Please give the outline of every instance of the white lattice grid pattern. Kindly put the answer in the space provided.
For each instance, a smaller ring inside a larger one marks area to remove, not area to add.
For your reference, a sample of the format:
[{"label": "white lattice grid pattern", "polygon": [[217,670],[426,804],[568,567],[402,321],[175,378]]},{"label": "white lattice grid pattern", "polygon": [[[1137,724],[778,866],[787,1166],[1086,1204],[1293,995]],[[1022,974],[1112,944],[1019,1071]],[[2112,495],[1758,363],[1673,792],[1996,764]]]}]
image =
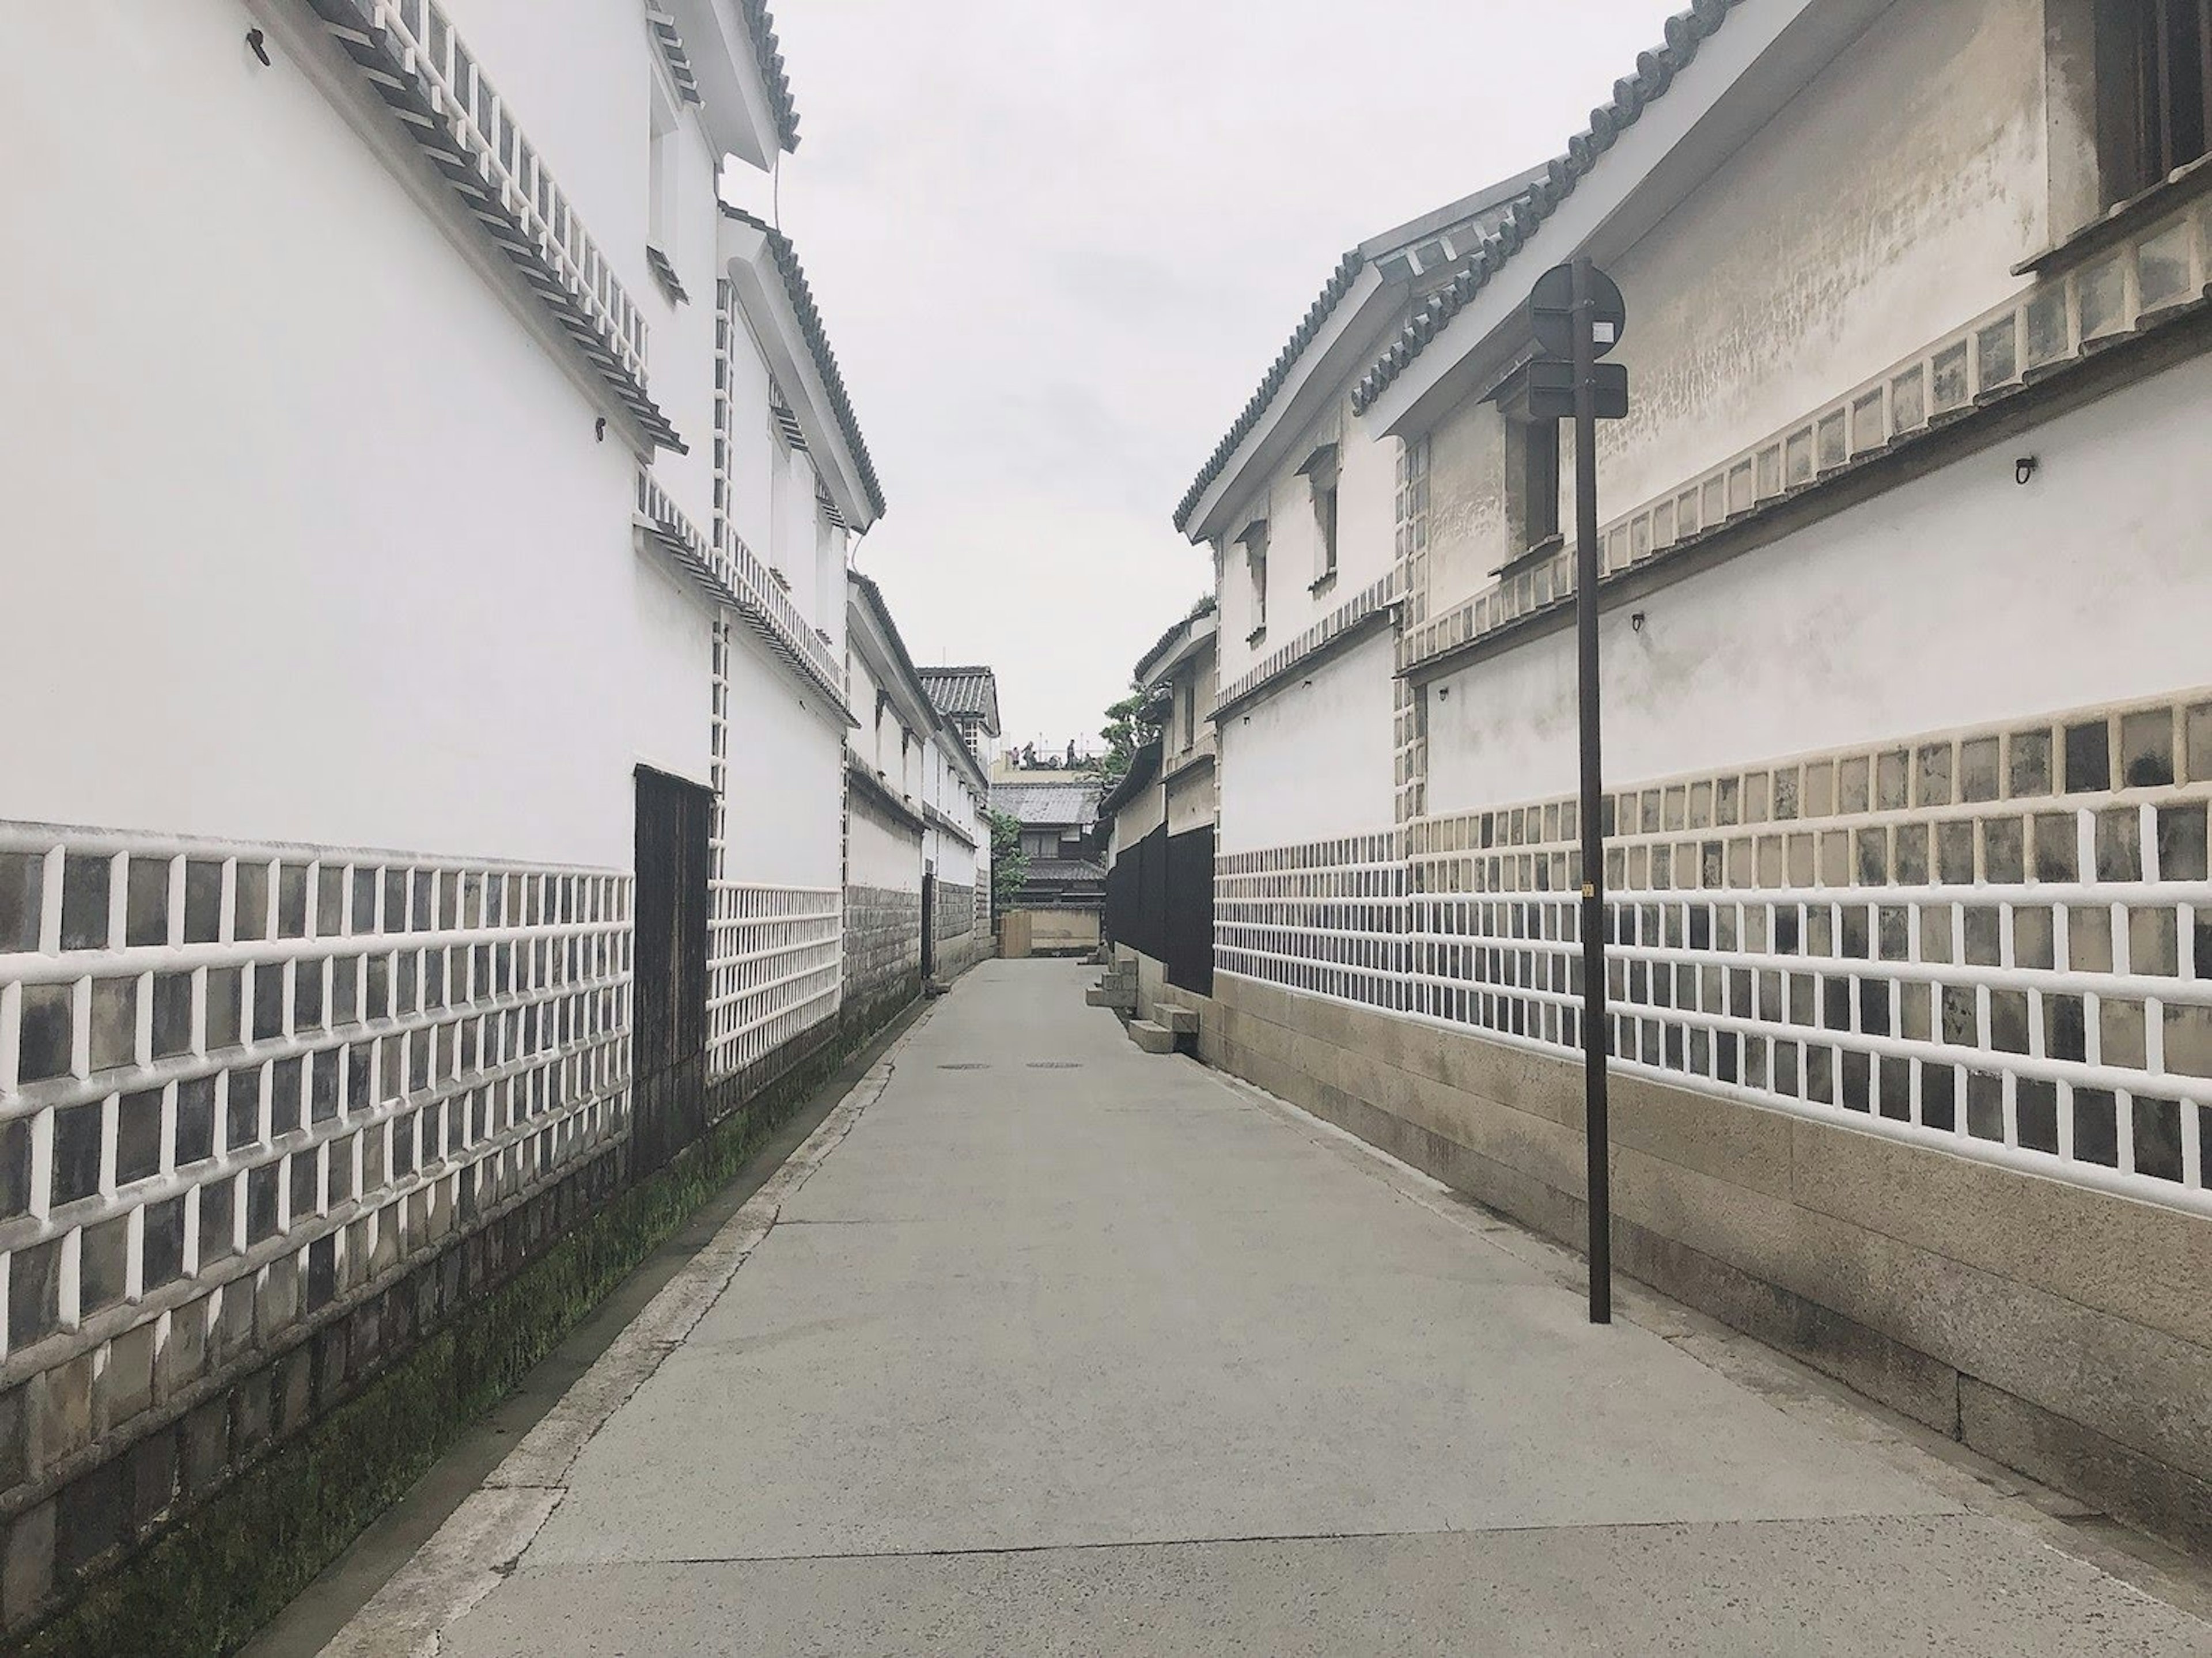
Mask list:
[{"label": "white lattice grid pattern", "polygon": [[1214,938],[1219,969],[1381,1008],[1397,1010],[1408,1005],[1404,952],[1406,873],[1396,835],[1382,834],[1224,857],[1217,864]]},{"label": "white lattice grid pattern", "polygon": [[718,880],[713,884],[709,952],[708,1053],[710,1075],[719,1078],[741,1071],[838,1011],[842,974],[842,896],[837,890],[766,887]]},{"label": "white lattice grid pattern", "polygon": [[[2199,697],[1966,732],[1656,784],[1610,799],[1608,981],[1616,1063],[1700,1087],[2207,1213],[2204,1151],[2212,1117],[2212,883],[2207,871],[2208,808],[2212,808],[2212,698]],[[1413,1015],[1556,1051],[1579,1052],[1579,868],[1573,803],[1556,800],[1420,823],[1408,832],[1410,890],[1406,908]],[[1288,984],[1312,972],[1297,952],[1236,957],[1224,949],[1222,968]]]},{"label": "white lattice grid pattern", "polygon": [[272,1263],[290,1263],[310,1304],[368,1280],[465,1218],[520,1194],[627,1128],[630,969],[630,880],[611,872],[514,867],[382,853],[191,841],[0,823],[0,1265],[7,1315],[1,1385],[158,1319],[215,1317],[223,1293],[263,1294]]}]

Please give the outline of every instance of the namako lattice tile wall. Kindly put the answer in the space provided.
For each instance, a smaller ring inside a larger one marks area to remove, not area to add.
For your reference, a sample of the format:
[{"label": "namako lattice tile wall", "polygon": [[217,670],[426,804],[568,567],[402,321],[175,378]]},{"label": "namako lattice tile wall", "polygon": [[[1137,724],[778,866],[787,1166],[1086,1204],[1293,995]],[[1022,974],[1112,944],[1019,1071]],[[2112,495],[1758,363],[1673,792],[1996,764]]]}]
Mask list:
[{"label": "namako lattice tile wall", "polygon": [[605,871],[503,865],[382,852],[220,842],[0,823],[0,1273],[5,1278],[3,1387],[87,1356],[98,1379],[91,1412],[50,1410],[40,1461],[51,1463],[235,1352],[382,1273],[627,1131],[632,932],[630,878]]},{"label": "namako lattice tile wall", "polygon": [[1406,870],[1397,834],[1379,834],[1220,857],[1216,864],[1215,957],[1220,969],[1387,1009],[1401,1010],[1409,1005],[1405,934]]},{"label": "namako lattice tile wall", "polygon": [[714,1079],[742,1071],[838,1011],[842,971],[842,918],[838,891],[758,886],[718,880],[712,885],[709,930],[708,1075]]},{"label": "namako lattice tile wall", "polygon": [[[1903,1136],[2190,1207],[2206,1207],[2204,1144],[2212,1120],[2212,878],[2208,878],[2208,809],[2212,809],[2212,693],[2037,719],[1651,783],[1607,798],[1608,998],[1617,1061],[1803,1111],[1856,1117]],[[1216,953],[1220,969],[1570,1053],[1580,1048],[1579,862],[1575,803],[1556,799],[1417,823],[1404,831],[1400,865],[1385,835],[1223,859]]]},{"label": "namako lattice tile wall", "polygon": [[736,647],[729,613],[719,615],[713,635],[710,722],[710,909],[708,945],[708,1070],[711,1081],[738,1074],[838,1011],[842,970],[842,914],[837,890],[780,887],[729,879],[728,812],[731,700],[730,652]]}]

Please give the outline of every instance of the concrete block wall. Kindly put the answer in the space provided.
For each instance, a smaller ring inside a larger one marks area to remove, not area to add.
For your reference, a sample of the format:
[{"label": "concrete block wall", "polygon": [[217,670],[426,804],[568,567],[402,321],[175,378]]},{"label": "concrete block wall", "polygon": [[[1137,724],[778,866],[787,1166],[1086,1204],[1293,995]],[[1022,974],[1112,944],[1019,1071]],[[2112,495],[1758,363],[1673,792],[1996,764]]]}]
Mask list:
[{"label": "concrete block wall", "polygon": [[[1801,1357],[1893,1408],[2135,1524],[2203,1548],[2212,1537],[2212,1225],[2191,1213],[1618,1072],[1613,1080],[1614,1258],[1620,1269]],[[1222,974],[1200,1037],[1201,1057],[1346,1129],[1532,1228],[1579,1248],[1586,1225],[1582,1071],[1574,1062],[1419,1020]]]}]

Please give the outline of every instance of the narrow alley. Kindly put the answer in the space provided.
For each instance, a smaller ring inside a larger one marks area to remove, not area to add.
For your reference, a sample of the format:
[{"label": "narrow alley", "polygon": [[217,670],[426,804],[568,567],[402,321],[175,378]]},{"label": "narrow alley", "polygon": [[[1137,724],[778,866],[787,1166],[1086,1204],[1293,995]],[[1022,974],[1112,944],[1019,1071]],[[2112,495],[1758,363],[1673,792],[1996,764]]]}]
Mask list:
[{"label": "narrow alley", "polygon": [[2212,1651],[2212,1628],[2051,1546],[2060,1522],[1765,1351],[1642,1293],[1608,1331],[1586,1326],[1568,1257],[1322,1124],[1188,1060],[1140,1054],[1110,1013],[1083,1005],[1087,970],[1064,962],[981,963],[922,1018],[328,1649],[332,1655],[1112,1654],[2081,1652]]}]

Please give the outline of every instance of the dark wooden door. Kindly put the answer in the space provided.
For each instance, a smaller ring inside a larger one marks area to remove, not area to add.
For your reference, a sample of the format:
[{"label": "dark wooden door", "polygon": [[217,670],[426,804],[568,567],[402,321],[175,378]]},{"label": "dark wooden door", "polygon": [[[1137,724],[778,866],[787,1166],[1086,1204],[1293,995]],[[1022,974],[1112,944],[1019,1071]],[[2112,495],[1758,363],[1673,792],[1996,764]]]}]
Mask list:
[{"label": "dark wooden door", "polygon": [[710,796],[704,787],[641,767],[635,772],[636,887],[633,1017],[634,1174],[658,1167],[703,1130],[708,944]]}]

